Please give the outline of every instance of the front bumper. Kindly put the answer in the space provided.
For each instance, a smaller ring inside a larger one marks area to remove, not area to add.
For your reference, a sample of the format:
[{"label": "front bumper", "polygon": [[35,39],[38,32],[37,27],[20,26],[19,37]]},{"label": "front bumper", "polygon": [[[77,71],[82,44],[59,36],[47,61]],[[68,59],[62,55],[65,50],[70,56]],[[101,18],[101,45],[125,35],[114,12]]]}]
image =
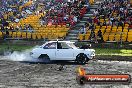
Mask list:
[{"label": "front bumper", "polygon": [[89,55],[88,53],[87,57],[90,59],[95,59],[95,54],[93,55]]}]

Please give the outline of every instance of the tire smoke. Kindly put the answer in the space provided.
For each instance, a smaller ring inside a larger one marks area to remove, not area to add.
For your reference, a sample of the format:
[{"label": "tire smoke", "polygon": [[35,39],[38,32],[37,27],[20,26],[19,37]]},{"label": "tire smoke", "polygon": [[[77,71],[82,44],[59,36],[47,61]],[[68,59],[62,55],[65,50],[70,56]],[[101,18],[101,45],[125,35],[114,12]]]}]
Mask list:
[{"label": "tire smoke", "polygon": [[24,61],[37,62],[37,59],[33,58],[30,56],[30,51],[31,53],[32,49],[37,47],[39,46],[37,46],[33,47],[33,48],[21,51],[15,51],[12,53],[8,51],[5,52],[4,59],[14,61]]},{"label": "tire smoke", "polygon": [[7,57],[9,60],[16,61],[32,61],[33,59],[34,58],[30,57],[29,52],[30,54],[30,50],[26,50],[21,52],[15,51],[13,53],[8,55]]}]

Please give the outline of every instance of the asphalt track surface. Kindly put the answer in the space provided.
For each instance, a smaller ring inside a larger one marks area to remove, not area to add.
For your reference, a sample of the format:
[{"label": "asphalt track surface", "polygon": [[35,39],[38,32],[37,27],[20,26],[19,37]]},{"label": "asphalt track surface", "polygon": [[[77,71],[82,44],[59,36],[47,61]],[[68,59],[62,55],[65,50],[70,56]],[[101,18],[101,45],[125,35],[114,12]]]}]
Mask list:
[{"label": "asphalt track surface", "polygon": [[[76,71],[79,66],[79,65],[72,63],[67,63],[64,65],[64,69],[60,71],[58,70],[61,65],[59,64],[61,63],[53,63],[49,64],[39,63],[31,63],[19,62],[8,60],[2,57],[0,57],[0,88],[132,88],[132,83],[128,84],[93,84],[79,85],[76,80]],[[132,62],[122,61],[107,61],[99,60],[95,61],[91,60],[86,65],[82,65],[87,69],[87,73],[100,74],[120,74],[120,73],[124,74],[128,74],[132,75]]]}]

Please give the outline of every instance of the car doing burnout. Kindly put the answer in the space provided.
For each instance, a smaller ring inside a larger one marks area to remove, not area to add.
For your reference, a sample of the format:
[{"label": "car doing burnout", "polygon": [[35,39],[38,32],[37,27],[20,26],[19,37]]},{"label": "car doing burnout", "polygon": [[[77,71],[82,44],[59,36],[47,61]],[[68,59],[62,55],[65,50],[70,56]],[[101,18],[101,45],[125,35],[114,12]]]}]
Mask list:
[{"label": "car doing burnout", "polygon": [[50,60],[62,60],[75,61],[79,63],[79,64],[83,64],[89,61],[89,60],[94,58],[95,56],[95,50],[93,49],[80,49],[74,45],[74,42],[66,41],[50,41],[48,42],[47,42],[41,46],[38,47],[33,49],[30,53],[30,55],[34,58],[46,60],[47,58],[50,62]]}]

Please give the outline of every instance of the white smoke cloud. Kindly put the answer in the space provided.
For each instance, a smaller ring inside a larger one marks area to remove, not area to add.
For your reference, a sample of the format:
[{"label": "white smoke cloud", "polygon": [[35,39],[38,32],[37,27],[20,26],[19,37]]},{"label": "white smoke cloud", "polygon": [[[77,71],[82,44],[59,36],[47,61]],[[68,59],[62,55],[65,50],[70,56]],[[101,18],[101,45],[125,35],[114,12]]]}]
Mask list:
[{"label": "white smoke cloud", "polygon": [[[9,51],[5,52],[5,57],[4,55],[5,58],[3,59],[14,61],[26,61],[37,62],[37,59],[33,58],[30,56],[30,52],[31,52],[33,48],[31,49],[29,49],[21,51],[14,51],[13,53],[7,52]],[[34,48],[38,47],[39,46],[35,46]]]},{"label": "white smoke cloud", "polygon": [[33,60],[32,56],[31,58],[29,54],[30,51],[28,50],[26,50],[21,52],[15,51],[11,54],[7,56],[8,59],[14,61],[28,61]]}]

